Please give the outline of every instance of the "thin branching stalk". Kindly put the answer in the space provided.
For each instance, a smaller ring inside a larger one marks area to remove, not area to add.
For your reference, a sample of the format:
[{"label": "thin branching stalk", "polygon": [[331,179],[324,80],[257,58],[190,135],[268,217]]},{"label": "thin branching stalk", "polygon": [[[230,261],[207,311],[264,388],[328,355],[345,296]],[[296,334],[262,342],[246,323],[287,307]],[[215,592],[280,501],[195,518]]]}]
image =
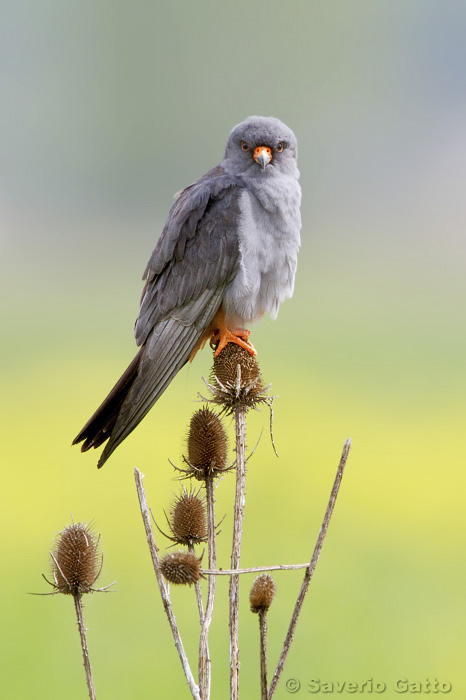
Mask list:
[{"label": "thin branching stalk", "polygon": [[295,606],[279,660],[268,693],[268,700],[271,700],[274,694],[286,660],[289,649],[291,645],[301,609],[320,554],[332,515],[339,490],[345,467],[351,445],[351,439],[347,439],[344,445],[339,465],[323,521],[317,540],[310,563],[306,570],[300,591]]},{"label": "thin branching stalk", "polygon": [[[194,585],[195,586],[195,590],[197,605],[198,607],[199,617],[201,628],[204,623],[204,612],[201,587],[199,581],[196,581]],[[195,551],[194,545],[190,544],[187,551],[194,555]]]},{"label": "thin branching stalk", "polygon": [[81,644],[83,654],[83,658],[89,695],[90,700],[95,700],[96,698],[88,649],[87,643],[86,632],[84,622],[82,600],[82,596],[78,594],[73,596],[77,618]]},{"label": "thin branching stalk", "polygon": [[[199,649],[199,683],[201,700],[207,700],[210,696],[211,674],[211,662],[208,644],[208,636],[213,614],[215,596],[216,580],[214,576],[208,578],[208,589],[205,614],[201,630]],[[207,513],[208,531],[208,547],[209,567],[215,570],[216,564],[216,533],[214,505],[214,485],[212,476],[206,476],[205,483]]]},{"label": "thin branching stalk", "polygon": [[285,565],[276,565],[234,569],[201,569],[201,574],[210,576],[229,575],[227,576],[261,572],[285,570],[297,570],[309,567],[309,562],[301,564]]},{"label": "thin branching stalk", "polygon": [[195,682],[182,642],[173,612],[168,592],[160,568],[160,563],[158,555],[158,551],[153,532],[143,485],[143,474],[135,467],[134,473],[140,508],[145,530],[146,537],[150,552],[154,570],[161,595],[162,601],[172,632],[177,650],[190,691],[194,700],[200,700],[199,689]]},{"label": "thin branching stalk", "polygon": [[267,610],[262,610],[259,614],[260,642],[260,668],[261,690],[261,700],[267,700]]},{"label": "thin branching stalk", "polygon": [[[240,559],[245,499],[246,469],[246,409],[238,404],[235,409],[236,468],[236,489],[234,511],[234,521],[231,563],[231,570],[239,569]],[[230,579],[229,592],[230,665],[230,700],[238,700],[239,694],[239,668],[240,664],[239,655],[238,620],[239,594],[239,574],[233,574]]]}]

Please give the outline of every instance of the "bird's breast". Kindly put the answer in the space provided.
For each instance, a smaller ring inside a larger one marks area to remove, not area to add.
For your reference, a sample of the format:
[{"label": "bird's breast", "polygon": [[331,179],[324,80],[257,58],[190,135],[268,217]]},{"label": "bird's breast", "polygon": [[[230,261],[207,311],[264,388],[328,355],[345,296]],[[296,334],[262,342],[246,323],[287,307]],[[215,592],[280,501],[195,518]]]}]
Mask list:
[{"label": "bird's breast", "polygon": [[239,202],[240,214],[238,224],[238,236],[240,259],[238,272],[226,291],[223,303],[228,323],[242,328],[257,320],[267,311],[275,319],[281,302],[293,294],[294,283],[300,239],[300,189],[297,180],[284,178],[284,182],[271,182],[272,187],[267,183],[256,190],[248,188],[241,191]]}]

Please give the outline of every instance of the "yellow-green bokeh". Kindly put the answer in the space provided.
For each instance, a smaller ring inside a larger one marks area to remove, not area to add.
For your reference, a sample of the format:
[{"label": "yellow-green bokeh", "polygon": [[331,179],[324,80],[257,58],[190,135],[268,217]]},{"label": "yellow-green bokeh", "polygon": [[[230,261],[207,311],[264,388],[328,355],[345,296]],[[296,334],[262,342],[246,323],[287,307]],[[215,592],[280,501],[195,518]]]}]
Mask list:
[{"label": "yellow-green bokeh", "polygon": [[[2,699],[84,698],[86,691],[72,602],[62,597],[36,598],[26,593],[48,591],[39,573],[48,573],[51,538],[71,520],[94,520],[106,555],[100,585],[116,580],[116,593],[88,596],[84,606],[98,698],[189,697],[150,567],[133,480],[133,465],[143,470],[149,503],[160,521],[177,488],[168,457],[179,464],[187,425],[212,359],[207,351],[181,372],[155,408],[100,472],[95,469],[97,453],[83,455],[69,444],[134,355],[132,329],[142,285],[140,278],[175,193],[220,160],[230,127],[251,113],[274,114],[288,123],[298,134],[303,191],[303,244],[294,299],[283,306],[276,323],[266,319],[253,333],[263,372],[275,395],[274,430],[279,459],[271,452],[267,410],[250,417],[249,447],[265,432],[249,465],[243,565],[301,562],[309,558],[323,516],[344,440],[351,436],[354,443],[334,516],[276,698],[286,698],[285,679],[300,679],[302,698],[310,680],[386,682],[385,698],[397,698],[396,680],[451,682],[451,697],[464,698],[464,555],[465,517],[464,437],[466,372],[464,199],[466,124],[464,85],[466,7],[454,1],[303,1],[132,3],[23,2],[6,6],[2,30],[3,78],[0,250],[2,486],[0,514],[2,531]],[[242,581],[241,642],[241,698],[259,697],[257,619],[248,612],[249,578]],[[228,697],[227,580],[220,580],[212,633],[213,697]],[[269,617],[271,667],[278,657],[302,574],[277,572],[277,595]],[[196,657],[194,592],[173,590],[175,609],[191,660]],[[230,474],[217,489],[217,514],[227,513],[219,543],[222,566],[228,566],[233,478]]]}]

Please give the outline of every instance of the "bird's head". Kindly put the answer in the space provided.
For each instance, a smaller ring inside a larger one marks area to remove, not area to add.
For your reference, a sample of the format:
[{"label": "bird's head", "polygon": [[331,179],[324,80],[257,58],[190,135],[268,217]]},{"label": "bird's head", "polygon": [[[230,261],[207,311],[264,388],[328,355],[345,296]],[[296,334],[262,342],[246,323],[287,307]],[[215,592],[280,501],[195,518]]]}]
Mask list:
[{"label": "bird's head", "polygon": [[277,174],[284,174],[297,175],[297,142],[294,133],[279,118],[252,116],[234,127],[228,140],[223,163],[226,169],[237,174],[246,174],[254,176],[261,176]]}]

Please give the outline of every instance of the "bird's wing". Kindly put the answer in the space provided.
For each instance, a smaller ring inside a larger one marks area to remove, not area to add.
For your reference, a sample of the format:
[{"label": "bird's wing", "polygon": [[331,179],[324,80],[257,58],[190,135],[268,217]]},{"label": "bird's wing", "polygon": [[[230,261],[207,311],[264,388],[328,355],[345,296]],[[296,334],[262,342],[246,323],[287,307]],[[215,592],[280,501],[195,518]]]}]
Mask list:
[{"label": "bird's wing", "polygon": [[163,320],[174,319],[187,326],[194,324],[197,328],[205,328],[218,306],[207,321],[212,299],[230,283],[238,267],[239,251],[237,224],[239,213],[238,192],[240,184],[226,174],[218,165],[197,182],[181,192],[173,206],[161,236],[147,266],[144,276],[146,280],[135,330],[137,344],[142,345],[146,341],[155,325]]},{"label": "bird's wing", "polygon": [[132,382],[116,417],[111,424],[111,432],[99,436],[100,443],[110,437],[99,461],[100,467],[115,449],[138,424],[154,404],[180,369],[187,361],[200,338],[221,305],[225,289],[234,277],[239,265],[238,216],[240,183],[231,180],[216,169],[181,193],[173,206],[161,237],[145,271],[146,284],[135,329],[137,343],[141,346],[136,373],[132,373]]}]

